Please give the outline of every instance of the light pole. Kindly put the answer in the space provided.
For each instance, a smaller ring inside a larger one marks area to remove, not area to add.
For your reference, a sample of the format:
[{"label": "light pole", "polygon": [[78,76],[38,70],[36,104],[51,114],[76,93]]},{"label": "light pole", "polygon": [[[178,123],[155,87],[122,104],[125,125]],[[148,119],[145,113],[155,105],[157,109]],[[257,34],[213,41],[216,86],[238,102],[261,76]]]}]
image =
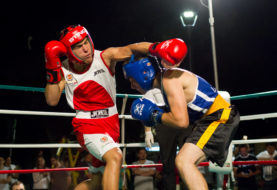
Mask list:
[{"label": "light pole", "polygon": [[195,12],[188,10],[181,13],[180,17],[183,27],[187,28],[188,38],[188,47],[189,63],[189,68],[191,72],[192,70],[192,64],[191,47],[191,35],[192,29],[195,25],[197,18],[197,14]]},{"label": "light pole", "polygon": [[214,74],[215,86],[218,91],[219,89],[218,74],[217,70],[217,66],[216,51],[215,42],[214,25],[213,9],[212,6],[212,0],[208,0],[209,17],[210,28],[211,32],[211,36],[212,50],[213,60]]}]

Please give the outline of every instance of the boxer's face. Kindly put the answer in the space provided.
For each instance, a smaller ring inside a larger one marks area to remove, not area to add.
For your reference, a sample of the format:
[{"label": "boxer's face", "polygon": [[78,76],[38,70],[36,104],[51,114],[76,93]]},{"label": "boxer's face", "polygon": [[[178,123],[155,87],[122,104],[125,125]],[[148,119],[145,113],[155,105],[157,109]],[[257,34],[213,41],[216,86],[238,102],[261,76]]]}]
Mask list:
[{"label": "boxer's face", "polygon": [[85,64],[91,64],[93,56],[92,47],[89,41],[88,37],[87,37],[82,40],[82,41],[78,43],[73,45],[72,47],[72,51],[79,59],[83,60]]},{"label": "boxer's face", "polygon": [[131,84],[131,88],[136,90],[140,92],[142,94],[146,93],[145,92],[137,82],[134,78],[130,77],[129,76],[129,80]]},{"label": "boxer's face", "polygon": [[177,67],[182,63],[180,62],[177,64],[173,65],[169,62],[163,59],[161,59],[161,63],[164,68],[168,69],[172,68]]}]

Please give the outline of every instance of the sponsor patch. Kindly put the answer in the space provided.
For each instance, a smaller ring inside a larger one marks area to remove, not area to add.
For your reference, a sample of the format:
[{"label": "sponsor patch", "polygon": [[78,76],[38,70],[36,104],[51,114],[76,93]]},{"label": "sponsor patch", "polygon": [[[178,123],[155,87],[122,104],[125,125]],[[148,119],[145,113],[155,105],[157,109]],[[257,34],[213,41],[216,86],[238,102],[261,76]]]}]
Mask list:
[{"label": "sponsor patch", "polygon": [[94,72],[94,76],[98,75],[98,74],[106,72],[102,69],[100,69]]},{"label": "sponsor patch", "polygon": [[70,73],[66,75],[66,82],[69,84],[77,84],[77,80],[75,79],[71,73]]},{"label": "sponsor patch", "polygon": [[102,118],[110,116],[109,115],[109,109],[103,109],[99,110],[91,111],[91,118]]},{"label": "sponsor patch", "polygon": [[100,141],[104,143],[105,142],[108,140],[107,136],[104,136],[100,138]]}]

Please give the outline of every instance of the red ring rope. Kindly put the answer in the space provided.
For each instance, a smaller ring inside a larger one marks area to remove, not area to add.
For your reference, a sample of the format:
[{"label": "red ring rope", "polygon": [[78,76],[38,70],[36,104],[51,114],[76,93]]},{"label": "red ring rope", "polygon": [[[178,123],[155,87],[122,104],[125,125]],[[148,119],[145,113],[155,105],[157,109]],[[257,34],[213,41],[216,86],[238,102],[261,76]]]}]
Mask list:
[{"label": "red ring rope", "polygon": [[[15,173],[25,173],[44,172],[63,171],[81,171],[88,170],[88,167],[78,167],[74,168],[61,168],[43,169],[33,169],[15,170],[0,170],[0,174]],[[277,164],[277,160],[263,160],[261,161],[232,161],[233,165],[250,165],[254,164],[265,165],[273,165]],[[158,167],[162,167],[162,164],[140,164],[138,165],[122,165],[122,168],[143,168]],[[203,162],[198,165],[199,166],[209,166],[209,162]]]}]

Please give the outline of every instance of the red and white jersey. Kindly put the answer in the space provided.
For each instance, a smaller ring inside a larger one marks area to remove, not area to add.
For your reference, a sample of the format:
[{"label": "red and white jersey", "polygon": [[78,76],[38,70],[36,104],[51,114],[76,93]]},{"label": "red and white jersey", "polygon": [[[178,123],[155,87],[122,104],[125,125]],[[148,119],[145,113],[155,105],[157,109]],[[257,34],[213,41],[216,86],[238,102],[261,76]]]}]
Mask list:
[{"label": "red and white jersey", "polygon": [[[101,51],[95,50],[94,55],[93,61],[90,67],[87,71],[83,73],[79,73],[73,72],[71,67],[69,65],[68,61],[64,62],[62,68],[63,73],[66,81],[65,90],[67,101],[71,108],[76,110],[89,111],[99,110],[107,108],[116,107],[116,86],[115,77],[103,60]],[[117,108],[112,110],[116,110],[117,114]]]}]

